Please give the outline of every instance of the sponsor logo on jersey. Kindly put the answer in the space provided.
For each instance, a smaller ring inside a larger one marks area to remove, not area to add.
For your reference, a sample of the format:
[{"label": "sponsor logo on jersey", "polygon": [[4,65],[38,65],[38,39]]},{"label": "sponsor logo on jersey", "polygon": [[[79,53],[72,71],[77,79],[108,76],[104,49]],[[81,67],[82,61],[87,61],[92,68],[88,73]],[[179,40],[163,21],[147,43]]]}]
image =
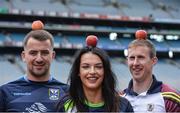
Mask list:
[{"label": "sponsor logo on jersey", "polygon": [[28,96],[32,94],[28,92],[22,93],[16,92],[12,94],[15,96]]},{"label": "sponsor logo on jersey", "polygon": [[59,89],[54,89],[50,88],[49,91],[49,99],[52,100],[58,100],[59,99],[60,91]]}]

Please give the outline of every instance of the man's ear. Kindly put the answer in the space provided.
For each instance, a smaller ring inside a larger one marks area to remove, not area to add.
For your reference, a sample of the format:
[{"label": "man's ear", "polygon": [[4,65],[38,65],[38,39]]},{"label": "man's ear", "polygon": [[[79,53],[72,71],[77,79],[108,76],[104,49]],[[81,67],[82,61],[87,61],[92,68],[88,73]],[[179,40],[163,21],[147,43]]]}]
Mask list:
[{"label": "man's ear", "polygon": [[25,51],[22,51],[21,54],[22,61],[25,62]]},{"label": "man's ear", "polygon": [[127,55],[124,63],[127,65],[128,65],[128,57]]},{"label": "man's ear", "polygon": [[157,57],[153,57],[152,60],[153,61],[153,65],[154,65],[158,62],[158,58]]},{"label": "man's ear", "polygon": [[56,52],[54,50],[52,54],[52,59],[55,59],[56,55]]}]

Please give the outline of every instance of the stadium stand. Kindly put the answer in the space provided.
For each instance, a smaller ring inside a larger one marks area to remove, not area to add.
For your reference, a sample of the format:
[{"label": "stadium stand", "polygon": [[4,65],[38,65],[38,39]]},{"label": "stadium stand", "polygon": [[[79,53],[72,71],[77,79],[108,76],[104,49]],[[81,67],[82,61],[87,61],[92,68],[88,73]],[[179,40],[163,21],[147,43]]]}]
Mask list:
[{"label": "stadium stand", "polygon": [[165,41],[168,43],[169,47],[174,48],[179,48],[180,46],[179,47],[180,41],[180,40],[174,40],[170,41]]},{"label": "stadium stand", "polygon": [[178,80],[180,79],[179,75],[180,71],[180,68],[176,65],[174,64],[176,63],[173,64],[174,61],[173,61],[169,59],[160,59],[154,68],[154,73],[157,77],[158,79],[162,80],[166,83],[171,85],[173,87],[179,89],[180,87],[179,88],[179,84]]},{"label": "stadium stand", "polygon": [[10,55],[3,55],[5,56],[1,56],[0,61],[0,66],[1,72],[0,70],[1,76],[0,85],[1,83],[1,85],[8,82],[12,80],[14,80],[18,78],[23,74],[19,67],[17,61],[16,63],[17,59],[16,61],[16,56]]},{"label": "stadium stand", "polygon": [[[8,10],[12,10],[15,9],[20,10],[25,13],[30,12],[28,13],[33,13],[42,15],[46,13],[54,12],[58,12],[62,13],[66,12],[73,13],[77,13],[98,14],[102,14],[107,15],[105,14],[116,15],[128,16],[137,17],[150,17],[162,19],[170,18],[171,19],[178,19],[180,18],[179,14],[180,10],[179,6],[180,4],[178,0],[170,0],[172,1],[166,0],[162,1],[150,0],[140,0],[137,2],[138,1],[126,0],[90,0],[92,1],[86,0],[37,0],[12,0],[8,1],[4,0],[1,0],[1,6],[4,8],[0,9],[4,12],[8,12]],[[42,8],[38,6],[40,3],[42,7],[43,5],[43,11]]]}]

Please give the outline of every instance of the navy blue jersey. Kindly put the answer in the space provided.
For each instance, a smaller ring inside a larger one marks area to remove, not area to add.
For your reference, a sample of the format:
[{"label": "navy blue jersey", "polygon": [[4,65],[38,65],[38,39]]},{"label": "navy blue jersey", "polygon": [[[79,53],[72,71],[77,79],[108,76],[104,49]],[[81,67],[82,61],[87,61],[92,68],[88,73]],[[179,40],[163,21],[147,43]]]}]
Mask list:
[{"label": "navy blue jersey", "polygon": [[0,87],[0,112],[4,111],[9,112],[51,112],[56,111],[56,104],[59,99],[63,96],[68,89],[68,87],[67,85],[60,82],[53,78],[50,80],[46,82],[35,82],[27,80],[25,77],[22,77],[22,78],[4,85]]}]

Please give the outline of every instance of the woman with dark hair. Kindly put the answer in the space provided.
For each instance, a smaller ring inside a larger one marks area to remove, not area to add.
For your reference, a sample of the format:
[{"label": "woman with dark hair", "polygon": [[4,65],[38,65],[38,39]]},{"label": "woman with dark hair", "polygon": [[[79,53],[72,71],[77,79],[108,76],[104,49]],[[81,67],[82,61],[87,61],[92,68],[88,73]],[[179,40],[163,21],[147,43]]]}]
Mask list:
[{"label": "woman with dark hair", "polygon": [[116,84],[116,78],[115,74],[111,71],[111,66],[108,54],[103,50],[95,46],[88,45],[88,46],[81,49],[75,54],[75,58],[71,68],[70,75],[68,80],[70,83],[70,87],[69,92],[58,104],[58,111],[69,112],[133,112],[133,110],[131,104],[124,98],[119,96],[118,92],[115,90]]}]

